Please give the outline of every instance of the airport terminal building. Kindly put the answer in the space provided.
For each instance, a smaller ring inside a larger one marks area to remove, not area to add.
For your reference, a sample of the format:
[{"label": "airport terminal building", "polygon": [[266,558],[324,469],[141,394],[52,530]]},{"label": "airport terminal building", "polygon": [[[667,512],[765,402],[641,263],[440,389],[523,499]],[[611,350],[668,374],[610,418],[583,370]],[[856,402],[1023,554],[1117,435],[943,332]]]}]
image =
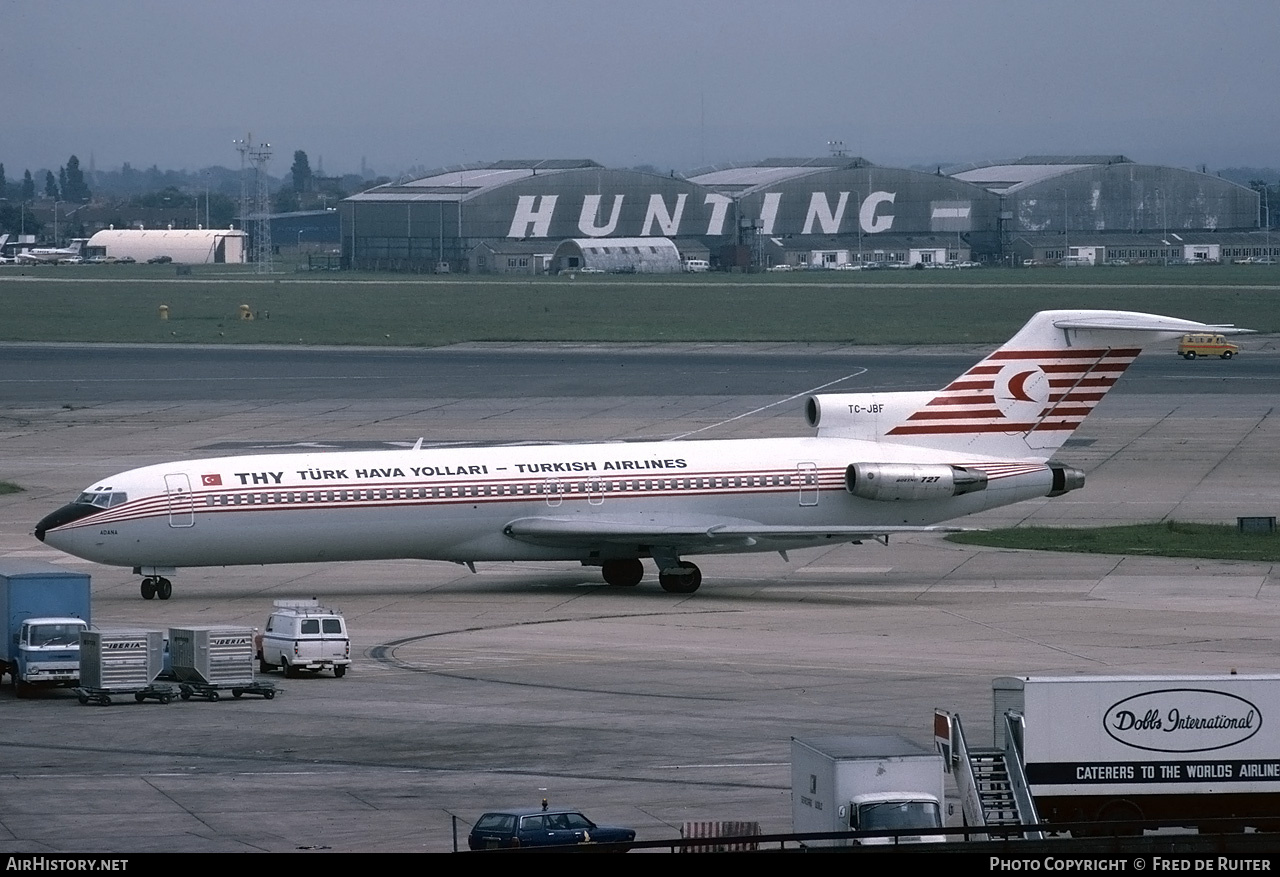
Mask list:
[{"label": "airport terminal building", "polygon": [[[1188,259],[1224,252],[1225,233],[1246,234],[1259,228],[1259,195],[1250,189],[1204,173],[1139,163],[1117,156],[1029,156],[1018,160],[927,171],[876,166],[860,157],[782,158],[702,169],[683,176],[607,168],[591,160],[510,160],[441,169],[421,178],[382,185],[343,200],[340,205],[342,264],[356,269],[486,273],[553,273],[595,267],[611,272],[676,271],[689,259],[709,261],[714,269],[759,270],[777,266],[807,268],[949,264],[970,260],[1021,265],[1053,260],[1110,261],[1108,246],[1127,252],[1162,249]],[[1236,241],[1228,250],[1252,249],[1251,241]]]}]

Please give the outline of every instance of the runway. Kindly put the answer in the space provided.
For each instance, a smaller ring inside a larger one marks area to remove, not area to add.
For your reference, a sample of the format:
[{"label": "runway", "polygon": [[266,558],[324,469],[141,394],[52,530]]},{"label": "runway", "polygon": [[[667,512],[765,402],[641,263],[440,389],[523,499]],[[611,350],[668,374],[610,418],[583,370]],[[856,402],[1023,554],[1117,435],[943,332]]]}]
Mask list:
[{"label": "runway", "polygon": [[[82,707],[66,692],[5,704],[0,734],[0,840],[12,851],[448,850],[456,814],[461,834],[486,808],[550,800],[582,807],[595,820],[635,826],[641,839],[673,837],[685,820],[748,819],[773,832],[790,830],[788,737],[856,731],[898,732],[928,744],[933,706],[959,710],[973,739],[990,733],[990,678],[1017,673],[1276,672],[1280,573],[1269,565],[1011,552],[955,546],[931,536],[778,555],[704,558],[704,587],[692,597],[664,594],[649,575],[637,590],[620,593],[573,564],[489,564],[477,569],[410,561],[180,571],[171,602],[141,601],[134,575],[57,556],[28,534],[35,521],[99,476],[144,463],[297,442],[585,440],[670,436],[764,410],[705,433],[716,438],[805,434],[800,401],[773,402],[862,369],[843,390],[937,387],[977,359],[979,351],[865,351],[788,345],[627,349],[471,346],[440,351],[148,351],[0,346],[2,478],[24,485],[26,493],[0,497],[0,555],[61,561],[92,572],[97,625],[262,624],[275,598],[314,596],[345,611],[359,658],[348,677],[283,680],[277,699]],[[1273,408],[1279,355],[1262,349],[1226,364],[1150,355],[1140,359],[1059,456],[1089,473],[1085,490],[990,513],[970,523],[1115,521],[1161,519],[1227,520],[1280,509],[1280,445]]]}]

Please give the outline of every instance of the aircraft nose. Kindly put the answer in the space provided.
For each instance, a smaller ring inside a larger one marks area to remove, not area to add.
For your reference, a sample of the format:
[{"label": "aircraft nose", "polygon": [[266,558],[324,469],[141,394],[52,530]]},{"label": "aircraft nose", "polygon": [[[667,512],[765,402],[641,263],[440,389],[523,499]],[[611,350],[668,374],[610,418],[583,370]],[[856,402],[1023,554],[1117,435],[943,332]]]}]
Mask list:
[{"label": "aircraft nose", "polygon": [[38,540],[44,543],[47,531],[52,530],[101,511],[102,509],[91,505],[80,503],[71,503],[60,508],[41,519],[35,526],[34,534]]}]

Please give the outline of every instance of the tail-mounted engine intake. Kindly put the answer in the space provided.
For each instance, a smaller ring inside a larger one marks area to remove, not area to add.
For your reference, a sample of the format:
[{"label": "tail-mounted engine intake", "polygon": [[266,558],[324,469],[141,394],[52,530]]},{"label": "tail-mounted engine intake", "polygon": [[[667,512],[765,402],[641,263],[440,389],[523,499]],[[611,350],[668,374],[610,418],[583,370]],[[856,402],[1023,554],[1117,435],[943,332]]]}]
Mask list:
[{"label": "tail-mounted engine intake", "polygon": [[888,501],[914,501],[953,497],[986,489],[988,481],[987,473],[981,470],[953,465],[924,465],[881,463],[856,463],[847,467],[845,475],[846,488],[850,494],[869,500]]}]

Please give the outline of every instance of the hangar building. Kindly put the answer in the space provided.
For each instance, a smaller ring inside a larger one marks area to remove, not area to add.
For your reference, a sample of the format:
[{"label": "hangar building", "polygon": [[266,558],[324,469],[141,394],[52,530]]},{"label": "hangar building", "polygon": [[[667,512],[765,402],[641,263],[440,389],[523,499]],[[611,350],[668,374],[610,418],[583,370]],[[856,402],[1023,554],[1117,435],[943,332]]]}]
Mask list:
[{"label": "hangar building", "polygon": [[[362,269],[531,273],[561,270],[573,258],[584,268],[608,255],[609,270],[677,270],[670,258],[622,260],[589,242],[609,239],[613,248],[642,246],[617,239],[669,240],[682,260],[707,259],[716,267],[849,267],[870,263],[925,264],[967,260],[1100,259],[1107,235],[1128,234],[1123,251],[1137,253],[1159,248],[1197,259],[1214,250],[1202,241],[1169,238],[1189,231],[1202,236],[1258,228],[1258,195],[1251,190],[1203,173],[1136,163],[1123,156],[1038,156],[936,172],[880,167],[858,157],[836,156],[821,158],[784,158],[707,168],[684,177],[606,168],[591,160],[509,160],[437,170],[421,178],[382,185],[343,200],[339,206],[343,266]],[[558,256],[557,248],[567,240],[576,242]]]},{"label": "hangar building", "polygon": [[[673,239],[692,238],[699,249],[707,247],[699,238],[719,239],[724,233],[727,200],[685,179],[636,171],[608,169],[590,160],[519,161],[515,160],[441,170],[417,180],[382,185],[340,202],[343,262],[355,268],[410,270],[461,270],[478,244],[489,242],[494,255],[481,258],[505,258],[503,244],[548,242],[545,247],[535,247],[539,254],[552,252],[561,241],[574,238],[659,237]],[[527,256],[529,247],[519,248]]]},{"label": "hangar building", "polygon": [[246,261],[246,232],[232,229],[105,229],[95,233],[85,245],[85,254],[89,256],[100,255],[116,259],[129,257],[141,262],[156,257],[167,256],[176,263],[187,264],[226,263],[241,264]]},{"label": "hangar building", "polygon": [[951,177],[982,187],[1000,199],[1001,251],[1037,261],[1069,259],[1090,263],[1101,261],[1103,248],[1132,259],[1211,259],[1227,240],[1218,233],[1259,228],[1259,194],[1253,190],[1209,174],[1170,167],[1139,164],[1122,155],[1032,156],[1009,161],[963,166],[946,170]]},{"label": "hangar building", "polygon": [[594,270],[609,273],[677,273],[681,271],[681,255],[675,244],[668,238],[581,238],[562,241],[553,253],[552,263],[556,272],[590,271]]},{"label": "hangar building", "polygon": [[998,245],[999,198],[979,186],[947,176],[906,169],[877,167],[858,157],[839,156],[813,159],[770,159],[748,165],[727,166],[694,172],[690,180],[731,201],[740,228],[757,233],[765,250],[777,249],[780,258],[757,260],[820,267],[853,262],[896,262],[913,263],[967,259],[971,250],[988,251]]}]

